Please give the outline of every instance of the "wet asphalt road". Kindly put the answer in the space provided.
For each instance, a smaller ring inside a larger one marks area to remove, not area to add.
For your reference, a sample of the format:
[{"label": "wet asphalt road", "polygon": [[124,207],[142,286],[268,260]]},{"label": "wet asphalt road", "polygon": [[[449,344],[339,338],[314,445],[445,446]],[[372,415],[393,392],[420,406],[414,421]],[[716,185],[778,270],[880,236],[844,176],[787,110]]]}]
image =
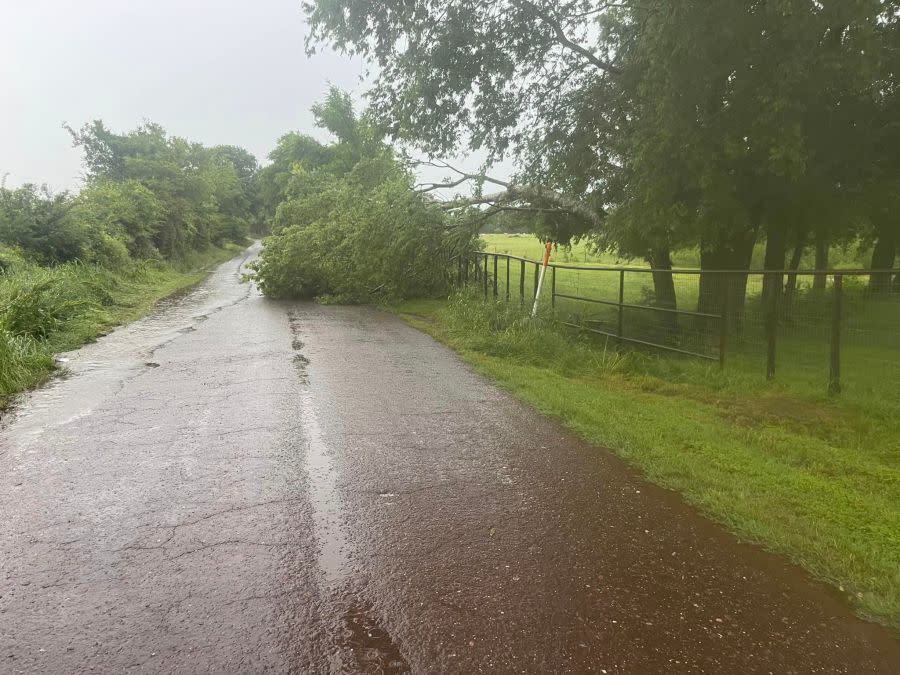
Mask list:
[{"label": "wet asphalt road", "polygon": [[240,258],[220,268],[205,284],[150,316],[70,355],[71,375],[28,397],[0,429],[0,672],[399,672],[506,673],[797,672],[899,672],[900,646],[895,633],[855,618],[840,600],[781,559],[744,545],[698,516],[672,494],[647,484],[609,453],[587,446],[468,370],[452,353],[390,315],[372,309],[269,302],[239,279]]}]

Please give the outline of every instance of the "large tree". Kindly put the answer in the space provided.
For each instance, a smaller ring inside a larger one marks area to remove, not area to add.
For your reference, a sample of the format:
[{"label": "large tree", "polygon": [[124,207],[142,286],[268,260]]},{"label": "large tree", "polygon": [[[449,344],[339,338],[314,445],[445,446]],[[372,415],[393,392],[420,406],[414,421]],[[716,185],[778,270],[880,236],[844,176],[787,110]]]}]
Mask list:
[{"label": "large tree", "polygon": [[[868,175],[867,161],[854,152],[863,139],[866,124],[893,86],[894,71],[885,65],[886,41],[895,40],[896,2],[884,0],[829,1],[661,0],[657,2],[577,0],[314,0],[305,3],[313,38],[363,56],[378,66],[371,95],[375,120],[396,139],[408,141],[435,156],[465,147],[486,149],[491,157],[514,153],[521,171],[514,182],[487,181],[500,189],[473,200],[497,204],[504,201],[553,206],[581,216],[580,225],[594,231],[604,243],[665,267],[671,245],[700,243],[706,268],[747,267],[753,244],[763,234],[769,239],[769,267],[783,267],[787,244],[814,225],[803,205],[852,188]],[[881,147],[881,157],[897,149]]]}]

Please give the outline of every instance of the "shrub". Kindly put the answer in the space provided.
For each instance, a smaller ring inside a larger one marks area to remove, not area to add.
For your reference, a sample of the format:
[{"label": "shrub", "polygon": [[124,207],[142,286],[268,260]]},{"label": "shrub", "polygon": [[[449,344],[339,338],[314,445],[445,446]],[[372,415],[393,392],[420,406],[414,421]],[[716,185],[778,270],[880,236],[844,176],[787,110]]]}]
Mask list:
[{"label": "shrub", "polygon": [[25,260],[18,249],[6,246],[0,245],[0,274],[5,273],[9,273],[25,264]]}]

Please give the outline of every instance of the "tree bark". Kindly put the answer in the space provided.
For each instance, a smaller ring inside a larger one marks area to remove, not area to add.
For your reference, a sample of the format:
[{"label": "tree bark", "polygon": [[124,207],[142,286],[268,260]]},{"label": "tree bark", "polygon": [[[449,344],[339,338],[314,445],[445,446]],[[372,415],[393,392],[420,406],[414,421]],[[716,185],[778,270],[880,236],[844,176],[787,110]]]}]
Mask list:
[{"label": "tree bark", "polygon": [[[784,228],[776,224],[769,224],[766,228],[767,239],[764,264],[764,269],[768,271],[775,270],[784,270],[787,244],[787,238]],[[783,275],[765,275],[762,294],[764,301],[771,300],[772,294],[782,294]]]},{"label": "tree bark", "polygon": [[[815,267],[816,271],[823,271],[828,269],[829,263],[829,243],[825,234],[820,232],[816,236]],[[826,287],[826,274],[818,274],[814,276],[813,285],[813,290],[823,292]]]},{"label": "tree bark", "polygon": [[796,273],[799,268],[806,245],[807,235],[806,229],[799,231],[791,258],[788,264],[788,268],[791,272],[788,275],[784,292],[784,316],[789,319],[791,315],[793,307],[793,301],[797,285],[797,275]]},{"label": "tree bark", "polygon": [[[651,251],[649,262],[654,271],[652,275],[654,287],[655,301],[657,306],[669,309],[677,309],[677,298],[675,288],[670,251],[667,247]],[[662,321],[667,331],[673,335],[679,330],[678,315],[674,313],[660,312],[662,316]]]},{"label": "tree bark", "polygon": [[[735,233],[726,240],[719,240],[710,245],[701,241],[701,272],[699,285],[698,312],[716,314],[722,311],[721,305],[723,296],[722,284],[728,284],[727,292],[729,296],[729,330],[739,334],[742,330],[748,275],[746,271],[750,268],[756,237],[756,229]],[[735,274],[726,275],[714,272],[718,270],[738,270]]]},{"label": "tree bark", "polygon": [[[897,251],[897,233],[892,226],[878,228],[878,234],[872,256],[871,270],[888,270],[893,269]],[[887,272],[877,272],[870,275],[869,290],[874,293],[884,293],[889,291],[891,286],[891,274]]]}]

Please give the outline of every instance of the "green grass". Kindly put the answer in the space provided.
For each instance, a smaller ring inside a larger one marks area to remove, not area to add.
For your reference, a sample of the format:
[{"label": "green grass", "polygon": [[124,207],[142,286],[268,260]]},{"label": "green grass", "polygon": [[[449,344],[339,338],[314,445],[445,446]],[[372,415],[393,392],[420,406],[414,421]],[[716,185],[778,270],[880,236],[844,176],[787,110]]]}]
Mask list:
[{"label": "green grass", "polygon": [[[534,234],[482,234],[481,238],[485,244],[485,251],[503,253],[538,260],[543,256],[544,246]],[[612,266],[647,267],[646,261],[639,259],[628,259],[604,252],[596,253],[583,241],[568,247],[560,247],[554,250],[552,259],[556,262],[588,264]],[[871,258],[871,246],[855,242],[841,248],[833,248],[830,254],[830,265],[835,268],[854,269],[868,268]],[[695,248],[676,250],[672,255],[673,265],[677,268],[695,269],[700,267],[699,250]],[[755,269],[762,269],[765,253],[765,242],[759,242],[754,249],[751,266]],[[800,266],[808,270],[814,266],[813,252],[807,251]]]},{"label": "green grass", "polygon": [[146,260],[118,271],[92,265],[68,264],[51,267],[20,265],[0,274],[0,410],[8,404],[10,397],[44,382],[56,370],[53,354],[76,348],[117,326],[134,320],[147,313],[161,299],[199,282],[211,267],[234,256],[241,248],[233,245],[192,254],[174,264]]},{"label": "green grass", "polygon": [[[900,328],[900,293],[877,299],[866,292],[868,277],[863,275],[844,278],[844,311],[842,345],[842,384],[847,391],[876,405],[881,398],[890,396],[894,383],[900,381],[900,351],[896,337]],[[810,393],[824,394],[828,389],[833,305],[833,280],[824,292],[813,291],[813,277],[800,275],[791,308],[778,327],[777,368],[778,378]],[[583,269],[559,269],[547,276],[545,302],[549,302],[549,292],[554,277],[557,294],[618,303],[620,282],[624,280],[623,300],[629,305],[654,305],[653,281],[650,273],[590,270],[590,265],[618,265],[647,268],[643,261],[618,260],[607,254],[594,255],[583,245],[573,246],[568,258],[562,249],[553,260],[587,268]],[[719,350],[719,321],[682,316],[676,331],[660,320],[660,313],[641,309],[625,309],[622,319],[626,336],[653,343],[669,345],[717,359]],[[727,345],[728,369],[756,377],[766,372],[767,341],[761,297],[763,280],[761,274],[748,277],[743,327],[740,337],[729,337]],[[557,318],[575,324],[592,326],[611,333],[618,332],[618,307],[558,297],[555,306]],[[532,235],[483,235],[487,251],[506,252],[531,258],[540,255],[541,243]],[[697,310],[700,292],[698,274],[677,274],[673,277],[679,310]],[[509,299],[519,302],[521,268],[518,261],[511,261],[509,271]],[[499,259],[497,271],[499,298],[507,296],[507,260]],[[525,265],[525,303],[532,302],[535,266]],[[698,261],[689,259],[696,252],[682,251],[679,265],[693,268]],[[845,258],[845,266],[856,267],[853,259]],[[489,259],[489,275],[493,275],[493,259]]]},{"label": "green grass", "polygon": [[685,499],[741,537],[787,556],[817,577],[839,588],[860,614],[900,628],[900,400],[890,380],[880,387],[850,386],[839,399],[828,398],[820,384],[790,376],[792,365],[787,358],[777,381],[769,384],[760,369],[737,358],[725,370],[698,360],[636,352],[620,353],[600,342],[566,332],[549,322],[530,322],[517,307],[464,295],[447,302],[424,301],[407,303],[396,309],[410,322],[448,344],[480,371],[538,410],[559,419],[587,440],[612,449],[639,469],[649,480],[680,492]]}]

